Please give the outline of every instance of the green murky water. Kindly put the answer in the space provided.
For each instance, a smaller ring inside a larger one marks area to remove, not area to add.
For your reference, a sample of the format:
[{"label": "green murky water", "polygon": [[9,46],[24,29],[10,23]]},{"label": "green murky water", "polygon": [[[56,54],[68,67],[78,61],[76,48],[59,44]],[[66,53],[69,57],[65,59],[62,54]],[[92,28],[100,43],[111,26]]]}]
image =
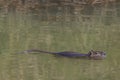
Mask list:
[{"label": "green murky water", "polygon": [[[88,19],[83,19],[78,15],[69,17],[61,18],[61,17],[54,20],[51,20],[51,18],[45,18],[39,17],[35,15],[34,16],[29,14],[28,15],[18,14],[9,14],[5,16],[1,16],[0,21],[0,80],[119,80],[120,78],[119,73],[120,75],[120,63],[119,59],[120,53],[119,55],[120,49],[120,25],[119,20],[120,20],[119,16],[109,17],[102,16],[100,17],[96,17]],[[37,49],[49,51],[55,51],[55,52],[68,50],[73,51],[75,51],[85,53],[92,49],[95,50],[102,50],[106,52],[108,57],[104,60],[99,61],[89,60],[74,59],[64,58],[58,58],[48,54],[16,54],[16,53],[27,49]]]}]

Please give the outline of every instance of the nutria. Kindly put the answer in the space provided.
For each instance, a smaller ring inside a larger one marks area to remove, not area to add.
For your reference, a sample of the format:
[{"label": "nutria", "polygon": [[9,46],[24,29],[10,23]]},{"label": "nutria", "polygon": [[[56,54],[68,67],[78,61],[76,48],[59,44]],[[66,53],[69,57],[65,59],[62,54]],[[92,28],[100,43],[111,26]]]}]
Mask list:
[{"label": "nutria", "polygon": [[31,50],[26,50],[18,53],[30,53],[35,52],[40,53],[38,52],[51,54],[55,55],[67,57],[73,58],[77,57],[75,58],[84,58],[85,57],[91,59],[97,60],[101,60],[105,58],[106,57],[106,53],[102,51],[94,51],[92,50],[90,51],[86,54],[84,54],[76,52],[70,51],[56,52],[51,52],[43,51],[35,49],[29,49]]}]

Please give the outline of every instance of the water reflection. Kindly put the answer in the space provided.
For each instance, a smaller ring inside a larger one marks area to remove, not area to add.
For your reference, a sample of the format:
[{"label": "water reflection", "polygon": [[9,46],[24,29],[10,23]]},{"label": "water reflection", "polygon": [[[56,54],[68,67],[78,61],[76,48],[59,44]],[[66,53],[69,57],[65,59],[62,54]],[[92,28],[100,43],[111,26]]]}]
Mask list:
[{"label": "water reflection", "polygon": [[41,21],[45,21],[49,22],[53,21],[54,22],[59,22],[63,21],[67,22],[74,21],[81,23],[85,23],[94,24],[97,22],[98,23],[106,24],[107,25],[116,24],[118,23],[120,18],[119,17],[119,7],[117,6],[115,6],[111,8],[112,7],[108,8],[110,7],[107,8],[99,6],[100,7],[96,6],[98,7],[94,6],[96,7],[90,5],[86,5],[85,7],[84,5],[84,9],[81,9],[77,7],[72,8],[74,7],[70,6],[53,6],[45,8],[41,8],[39,11],[31,10],[30,13],[32,13],[31,16],[32,17],[35,19],[37,19]]},{"label": "water reflection", "polygon": [[[109,12],[104,11],[109,9],[101,7],[101,6],[95,8],[90,6],[86,7],[87,8],[83,10],[76,8],[76,9],[70,6],[59,6],[45,7],[41,7],[40,10],[35,10],[31,9],[28,13],[23,13],[17,12],[7,13],[3,11],[1,11],[0,16],[0,46],[0,61],[1,65],[0,70],[0,76],[1,74],[0,80],[20,80],[17,78],[21,77],[22,80],[38,79],[44,80],[48,80],[52,79],[59,80],[81,80],[79,79],[88,80],[99,80],[97,79],[104,80],[115,80],[115,79],[119,80],[119,65],[120,63],[119,59],[120,53],[119,55],[120,49],[120,26],[119,28],[120,22],[119,24],[120,16],[120,9],[117,4],[117,7],[112,9],[114,10]],[[105,60],[101,61],[84,60],[80,59],[57,58],[50,55],[39,54],[17,55],[16,53],[27,49],[38,49],[48,51],[54,51],[56,52],[69,50],[71,51],[75,51],[83,53],[85,53],[92,49],[95,50],[99,50],[104,51],[107,53],[107,57]],[[24,1],[26,0],[22,0],[24,5],[26,5]],[[40,0],[38,1],[42,1],[44,0]],[[58,0],[54,0],[52,1],[56,1]]]}]

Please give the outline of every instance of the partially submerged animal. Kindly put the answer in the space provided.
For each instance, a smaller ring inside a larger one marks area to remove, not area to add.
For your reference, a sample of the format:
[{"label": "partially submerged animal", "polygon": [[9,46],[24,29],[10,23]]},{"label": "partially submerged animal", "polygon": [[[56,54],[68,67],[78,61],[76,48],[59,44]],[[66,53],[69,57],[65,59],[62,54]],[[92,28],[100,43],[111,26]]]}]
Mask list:
[{"label": "partially submerged animal", "polygon": [[106,58],[106,53],[102,51],[94,51],[93,50],[89,51],[88,55],[89,53],[89,58],[91,59],[100,60]]},{"label": "partially submerged animal", "polygon": [[18,52],[21,53],[27,53],[38,52],[51,54],[56,55],[67,57],[74,58],[85,58],[97,60],[101,60],[105,58],[106,57],[106,53],[102,51],[94,51],[92,50],[87,53],[88,54],[83,54],[76,52],[69,51],[57,52],[50,52],[44,51],[33,49],[29,50],[26,50],[22,52]]}]

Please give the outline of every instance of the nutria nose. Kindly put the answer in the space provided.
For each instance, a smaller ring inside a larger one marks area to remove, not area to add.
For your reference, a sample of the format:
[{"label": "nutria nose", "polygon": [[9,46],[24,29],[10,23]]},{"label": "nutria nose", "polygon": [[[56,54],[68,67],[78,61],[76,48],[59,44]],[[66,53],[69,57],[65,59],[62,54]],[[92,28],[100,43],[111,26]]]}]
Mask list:
[{"label": "nutria nose", "polygon": [[104,52],[101,54],[106,57],[106,53]]},{"label": "nutria nose", "polygon": [[104,52],[102,53],[101,54],[101,55],[96,57],[95,59],[105,59],[106,57],[106,53]]},{"label": "nutria nose", "polygon": [[103,57],[106,57],[106,53],[103,53]]}]

